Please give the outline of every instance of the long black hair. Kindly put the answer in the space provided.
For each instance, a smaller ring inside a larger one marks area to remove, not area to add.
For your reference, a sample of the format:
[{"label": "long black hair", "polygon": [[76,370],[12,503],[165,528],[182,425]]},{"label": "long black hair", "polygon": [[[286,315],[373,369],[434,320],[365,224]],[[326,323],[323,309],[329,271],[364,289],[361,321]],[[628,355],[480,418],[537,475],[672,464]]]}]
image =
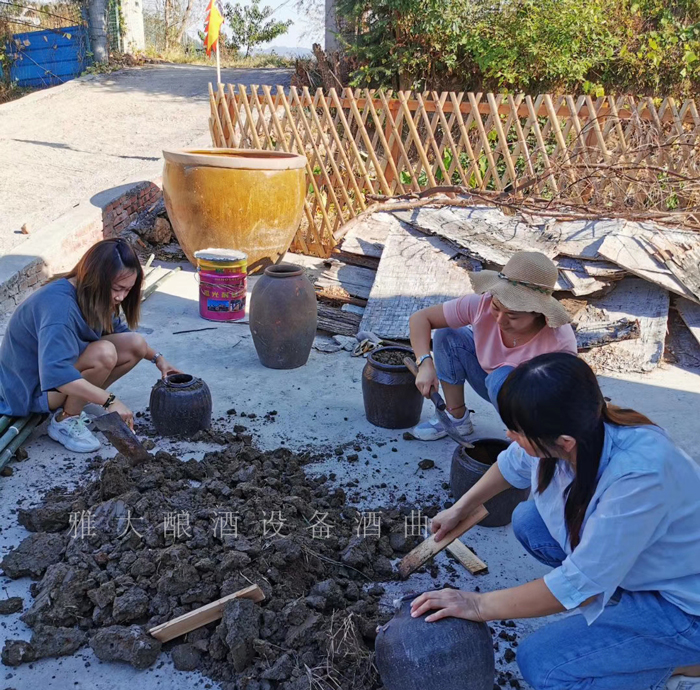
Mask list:
[{"label": "long black hair", "polygon": [[[129,326],[133,331],[137,328],[140,316],[140,303],[143,272],[136,252],[123,238],[114,238],[101,241],[92,246],[71,271],[55,278],[75,279],[78,304],[88,325],[95,330],[107,334],[113,333],[113,319],[123,312]],[[136,273],[136,282],[120,306],[115,308],[112,302],[112,285],[121,273],[126,272]]]},{"label": "long black hair", "polygon": [[553,456],[557,439],[564,434],[576,440],[575,477],[567,489],[565,511],[565,520],[572,550],[580,543],[580,533],[587,509],[596,488],[604,439],[604,422],[625,426],[654,425],[647,417],[631,409],[623,409],[607,404],[594,373],[585,361],[569,353],[548,353],[536,357],[520,365],[510,373],[499,392],[498,403],[500,414],[508,429],[523,434],[541,454],[538,471],[538,493],[545,491],[552,481],[558,460]]}]

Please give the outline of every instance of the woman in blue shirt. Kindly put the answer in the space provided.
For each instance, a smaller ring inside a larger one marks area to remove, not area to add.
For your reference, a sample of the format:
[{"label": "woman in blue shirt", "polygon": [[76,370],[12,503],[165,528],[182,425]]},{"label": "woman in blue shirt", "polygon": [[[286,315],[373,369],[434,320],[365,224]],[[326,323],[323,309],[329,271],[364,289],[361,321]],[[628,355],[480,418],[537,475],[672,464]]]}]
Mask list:
[{"label": "woman in blue shirt", "polygon": [[545,616],[579,608],[582,614],[563,618],[535,632],[519,646],[517,657],[524,679],[536,690],[636,690],[663,688],[672,675],[700,676],[700,467],[670,441],[666,434],[640,413],[607,405],[590,366],[571,354],[543,354],[515,368],[499,392],[498,407],[513,442],[481,480],[453,506],[437,515],[431,523],[437,540],[443,538],[468,512],[509,487],[532,488],[533,500],[519,505],[513,516],[514,534],[531,555],[554,569],[543,578],[518,587],[481,594],[449,589],[422,594],[412,604],[414,617],[434,609],[427,621],[453,616],[479,621]]},{"label": "woman in blue shirt", "polygon": [[53,412],[48,429],[49,436],[74,452],[94,452],[100,447],[100,442],[87,428],[83,408],[86,403],[96,403],[110,412],[117,411],[128,424],[133,425],[132,412],[107,389],[143,359],[153,361],[164,376],[177,371],[138,334],[131,332],[138,325],[143,274],[137,255],[128,243],[120,239],[109,239],[98,243],[89,249],[72,271],[40,288],[20,304],[12,315],[0,348],[0,415],[24,416],[34,412]]}]

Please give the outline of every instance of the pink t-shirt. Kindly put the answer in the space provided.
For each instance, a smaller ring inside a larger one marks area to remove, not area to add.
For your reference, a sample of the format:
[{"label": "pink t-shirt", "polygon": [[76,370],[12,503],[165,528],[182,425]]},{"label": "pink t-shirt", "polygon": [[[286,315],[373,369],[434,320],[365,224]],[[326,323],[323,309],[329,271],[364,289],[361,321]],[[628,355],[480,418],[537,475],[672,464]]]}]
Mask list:
[{"label": "pink t-shirt", "polygon": [[469,325],[473,327],[474,339],[478,361],[487,374],[502,366],[506,365],[514,367],[541,354],[556,352],[566,352],[577,355],[577,345],[574,330],[570,324],[555,328],[546,326],[530,341],[520,346],[509,348],[504,345],[499,328],[490,310],[492,298],[490,294],[478,295],[471,294],[444,303],[443,308],[446,321],[450,328],[458,328]]}]

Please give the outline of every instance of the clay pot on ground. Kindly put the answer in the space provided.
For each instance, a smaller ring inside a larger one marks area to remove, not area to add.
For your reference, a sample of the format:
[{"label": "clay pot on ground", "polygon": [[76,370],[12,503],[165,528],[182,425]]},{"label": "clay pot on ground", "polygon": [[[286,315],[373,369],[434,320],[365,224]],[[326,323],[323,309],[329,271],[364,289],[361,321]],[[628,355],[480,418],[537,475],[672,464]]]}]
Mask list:
[{"label": "clay pot on ground", "polygon": [[362,389],[366,418],[373,425],[384,428],[401,429],[412,427],[419,423],[424,399],[416,387],[414,376],[401,361],[405,356],[414,357],[412,349],[405,347],[389,346],[376,349],[368,355],[362,375]]},{"label": "clay pot on ground", "polygon": [[[451,489],[455,502],[474,485],[496,461],[499,454],[511,445],[509,441],[493,438],[484,438],[472,441],[474,448],[466,449],[459,446],[455,449],[452,460],[450,479]],[[485,506],[490,514],[478,524],[487,527],[498,527],[508,525],[511,521],[513,511],[517,505],[528,498],[530,490],[510,488],[486,502]]]},{"label": "clay pot on ground", "polygon": [[275,266],[268,266],[253,288],[250,301],[250,328],[258,357],[264,366],[273,369],[292,369],[306,365],[317,329],[317,301],[314,288],[301,267],[293,264],[282,263]]},{"label": "clay pot on ground", "polygon": [[164,152],[163,193],[168,215],[178,241],[190,261],[196,265],[193,252],[211,247],[244,251],[248,256],[249,273],[255,273],[276,262],[286,253],[300,224],[306,191],[305,174],[306,158],[301,155],[274,151],[223,149],[184,149]]},{"label": "clay pot on ground", "polygon": [[211,425],[212,405],[211,393],[206,383],[202,380],[187,374],[174,374],[158,381],[152,389],[150,399],[150,409],[152,421],[157,432],[164,436],[191,436],[202,430],[209,429]]},{"label": "clay pot on ground", "polygon": [[387,624],[379,628],[375,644],[376,661],[382,682],[386,690],[492,690],[494,686],[495,664],[492,638],[487,625],[458,618],[447,618],[431,623],[425,623],[426,614],[419,618],[410,618],[410,602],[419,594],[410,594],[397,601],[397,613]]}]

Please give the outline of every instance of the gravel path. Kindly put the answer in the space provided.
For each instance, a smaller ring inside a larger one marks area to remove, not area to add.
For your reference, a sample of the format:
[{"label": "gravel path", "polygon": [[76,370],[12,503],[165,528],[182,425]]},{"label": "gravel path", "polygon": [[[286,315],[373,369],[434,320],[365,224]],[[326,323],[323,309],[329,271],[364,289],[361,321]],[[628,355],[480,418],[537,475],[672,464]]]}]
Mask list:
[{"label": "gravel path", "polygon": [[[186,65],[156,65],[76,80],[63,86],[37,93],[0,107],[0,256],[27,238],[19,231],[26,222],[32,235],[46,224],[81,204],[98,203],[100,193],[121,185],[158,175],[162,165],[161,152],[164,147],[211,146],[208,125],[208,84],[216,74],[212,68]],[[222,70],[223,83],[289,85],[292,71],[280,69]]]}]

